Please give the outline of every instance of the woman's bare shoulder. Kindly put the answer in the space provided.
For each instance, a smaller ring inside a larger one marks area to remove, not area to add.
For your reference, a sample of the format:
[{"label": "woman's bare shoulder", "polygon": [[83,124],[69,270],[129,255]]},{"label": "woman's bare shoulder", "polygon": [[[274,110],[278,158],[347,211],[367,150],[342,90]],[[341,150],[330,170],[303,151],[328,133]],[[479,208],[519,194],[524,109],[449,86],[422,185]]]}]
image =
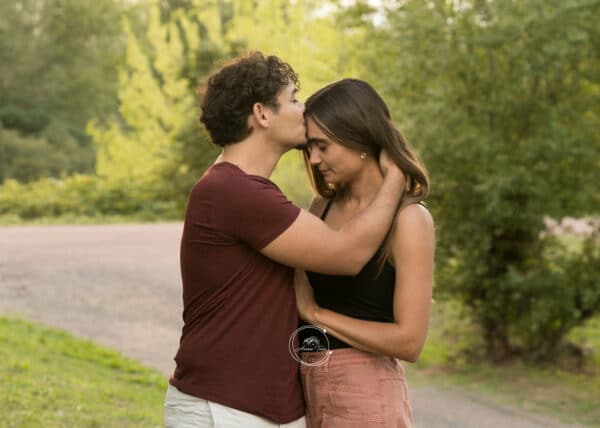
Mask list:
[{"label": "woman's bare shoulder", "polygon": [[[401,260],[408,260],[407,255],[416,256],[426,254],[433,254],[435,246],[435,226],[433,218],[428,209],[422,204],[415,203],[402,208],[397,215],[395,227],[392,237],[391,250],[391,257],[392,261]],[[395,262],[393,266],[398,266]]]},{"label": "woman's bare shoulder", "polygon": [[398,213],[396,219],[397,227],[413,227],[417,226],[430,228],[434,227],[433,217],[429,211],[423,204],[417,203],[413,203],[402,208]]},{"label": "woman's bare shoulder", "polygon": [[423,204],[415,203],[406,206],[401,209],[397,215],[396,220],[395,229],[392,238],[393,242],[393,246],[398,245],[410,245],[416,243],[414,241],[435,239],[435,226],[433,218],[428,209]]}]

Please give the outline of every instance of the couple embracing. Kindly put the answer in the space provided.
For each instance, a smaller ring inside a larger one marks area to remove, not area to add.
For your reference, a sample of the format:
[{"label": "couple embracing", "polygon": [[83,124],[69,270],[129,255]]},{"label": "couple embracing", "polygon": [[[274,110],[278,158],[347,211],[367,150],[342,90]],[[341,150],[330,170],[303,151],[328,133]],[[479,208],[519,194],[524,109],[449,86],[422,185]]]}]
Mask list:
[{"label": "couple embracing", "polygon": [[[184,310],[184,323],[174,372],[169,381],[165,405],[166,427],[261,427],[412,427],[412,418],[402,361],[415,361],[421,352],[427,333],[432,290],[435,239],[433,220],[423,203],[429,192],[429,180],[424,167],[393,123],[386,103],[367,82],[348,78],[327,85],[302,102],[297,99],[298,77],[290,65],[278,58],[255,52],[231,61],[211,75],[202,94],[201,119],[213,142],[224,150],[193,187],[188,201],[180,252]],[[306,211],[290,202],[269,178],[282,154],[294,148],[301,149],[316,195]],[[316,340],[311,331],[322,333],[320,345],[310,349],[301,345]],[[291,339],[293,349],[303,351],[298,358],[289,352]]]}]

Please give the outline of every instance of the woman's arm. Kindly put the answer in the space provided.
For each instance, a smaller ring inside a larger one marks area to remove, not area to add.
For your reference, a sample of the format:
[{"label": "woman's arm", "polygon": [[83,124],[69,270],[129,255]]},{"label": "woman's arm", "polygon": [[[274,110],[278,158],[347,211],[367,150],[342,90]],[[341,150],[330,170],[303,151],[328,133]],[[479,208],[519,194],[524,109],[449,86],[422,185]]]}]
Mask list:
[{"label": "woman's arm", "polygon": [[325,328],[328,332],[354,347],[365,351],[388,355],[411,362],[416,361],[423,347],[427,333],[432,293],[435,238],[433,221],[429,213],[423,206],[416,204],[404,208],[398,215],[392,242],[391,253],[396,272],[394,300],[394,323],[373,322],[355,319],[317,306],[312,295],[312,290],[303,272],[296,272],[296,290],[300,314],[306,321]]}]

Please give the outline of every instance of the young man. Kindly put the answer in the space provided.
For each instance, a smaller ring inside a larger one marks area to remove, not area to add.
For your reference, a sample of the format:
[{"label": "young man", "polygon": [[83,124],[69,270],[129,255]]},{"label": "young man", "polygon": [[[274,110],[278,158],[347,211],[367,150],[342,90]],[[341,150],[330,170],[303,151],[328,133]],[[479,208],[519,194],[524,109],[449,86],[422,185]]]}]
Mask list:
[{"label": "young man", "polygon": [[401,172],[383,157],[384,183],[371,205],[339,231],[333,230],[312,214],[293,205],[268,178],[285,152],[306,142],[303,104],[296,99],[297,75],[290,66],[276,57],[255,52],[228,63],[210,77],[203,98],[201,119],[215,144],[223,147],[222,155],[194,186],[189,199],[181,245],[181,266],[183,286],[184,324],[179,349],[175,358],[177,366],[170,382],[165,405],[165,426],[170,427],[304,427],[304,407],[297,363],[288,353],[288,341],[298,324],[293,285],[293,267],[332,274],[356,274],[374,254],[389,229],[401,196],[404,182]]}]

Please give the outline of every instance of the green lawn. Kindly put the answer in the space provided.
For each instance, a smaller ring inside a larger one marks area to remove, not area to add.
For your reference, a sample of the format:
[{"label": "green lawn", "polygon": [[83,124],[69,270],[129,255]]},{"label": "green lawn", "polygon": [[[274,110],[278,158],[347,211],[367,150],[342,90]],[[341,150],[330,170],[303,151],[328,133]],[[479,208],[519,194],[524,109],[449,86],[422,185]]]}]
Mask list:
[{"label": "green lawn", "polygon": [[[443,386],[459,386],[479,396],[484,395],[497,402],[511,404],[526,410],[556,417],[566,422],[574,422],[592,427],[600,427],[600,407],[598,399],[600,395],[600,316],[592,319],[569,334],[569,340],[584,347],[586,357],[583,367],[576,367],[574,363],[564,358],[553,364],[538,366],[513,361],[502,365],[487,363],[478,352],[473,353],[472,349],[481,349],[480,334],[454,301],[435,303],[432,308],[432,318],[427,342],[420,359],[416,364],[409,366],[409,382],[436,384]],[[471,349],[470,358],[467,350]]]},{"label": "green lawn", "polygon": [[159,373],[123,357],[116,352],[99,347],[89,342],[76,339],[65,332],[47,328],[13,318],[0,318],[0,427],[70,427],[162,427],[162,409],[167,380]]}]

